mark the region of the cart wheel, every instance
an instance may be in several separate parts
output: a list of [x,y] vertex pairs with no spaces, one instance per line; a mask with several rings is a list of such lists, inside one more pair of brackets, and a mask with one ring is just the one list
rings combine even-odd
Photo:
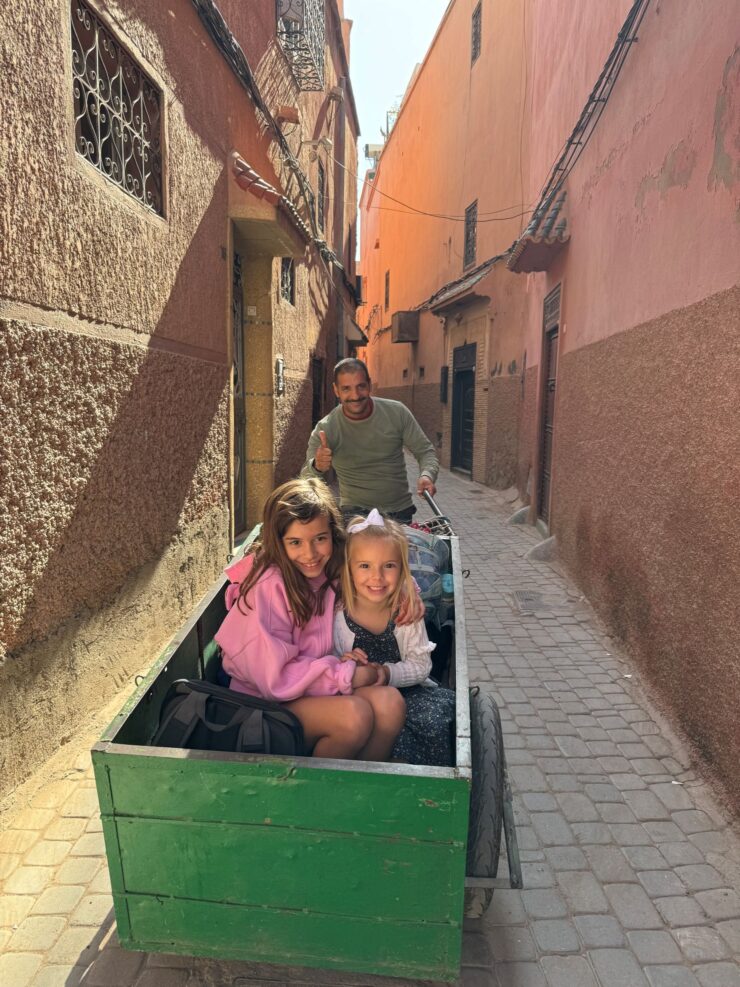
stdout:
[[[466,874],[471,877],[494,878],[497,874],[501,842],[505,775],[503,738],[499,711],[492,695],[479,691],[476,686],[470,693],[471,744],[472,748],[472,783],[468,837]],[[489,906],[494,888],[467,888],[465,892],[465,917],[480,918]]]

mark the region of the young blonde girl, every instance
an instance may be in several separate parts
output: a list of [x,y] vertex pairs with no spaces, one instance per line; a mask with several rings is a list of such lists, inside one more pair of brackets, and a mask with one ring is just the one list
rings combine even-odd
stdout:
[[232,583],[226,594],[228,613],[215,637],[222,650],[224,671],[231,676],[231,689],[283,703],[301,720],[307,744],[313,747],[313,756],[370,760],[386,760],[404,723],[405,704],[398,690],[378,681],[378,670],[348,653],[343,660],[334,655],[332,629],[345,541],[339,514],[328,487],[318,479],[291,480],[274,490],[265,503],[261,539],[255,551],[225,570]]
[[346,554],[342,578],[343,611],[337,611],[334,622],[334,646],[337,654],[354,654],[378,669],[379,681],[399,689],[406,703],[406,724],[393,747],[393,759],[419,764],[448,765],[453,763],[452,742],[455,707],[455,693],[439,687],[428,678],[432,666],[431,653],[435,646],[429,642],[423,619],[406,626],[398,626],[394,619],[399,599],[415,594],[415,585],[408,565],[408,543],[400,525],[372,510],[367,519],[357,516],[347,526]]

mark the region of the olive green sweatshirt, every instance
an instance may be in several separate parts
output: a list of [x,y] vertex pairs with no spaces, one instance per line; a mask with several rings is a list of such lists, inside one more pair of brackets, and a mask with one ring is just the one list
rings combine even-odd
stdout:
[[341,507],[354,506],[370,509],[376,507],[382,512],[402,511],[412,505],[403,451],[405,446],[418,461],[420,473],[436,481],[439,465],[433,446],[409,410],[403,403],[389,399],[373,398],[373,410],[368,418],[357,421],[347,418],[339,406],[317,423],[309,439],[306,462],[301,476],[326,476],[315,469],[313,460],[320,443],[319,431],[325,431],[328,446],[332,451],[332,464],[339,483]]

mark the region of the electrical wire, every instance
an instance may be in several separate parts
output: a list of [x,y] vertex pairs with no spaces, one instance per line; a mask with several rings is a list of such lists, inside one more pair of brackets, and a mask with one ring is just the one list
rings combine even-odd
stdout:
[[[381,190],[365,179],[360,177],[348,167],[329,153],[329,157],[358,182],[374,190],[376,194],[389,199],[399,205],[409,212],[434,218],[443,219],[456,222],[465,222],[465,216],[456,216],[423,210],[409,204]],[[526,204],[518,203],[495,210],[487,210],[479,213],[479,217],[493,215],[513,209],[519,208]]]

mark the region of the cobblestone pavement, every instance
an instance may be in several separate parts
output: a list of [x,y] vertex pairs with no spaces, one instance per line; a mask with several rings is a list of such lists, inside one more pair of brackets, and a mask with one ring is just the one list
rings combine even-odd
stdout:
[[[539,538],[531,528],[505,523],[514,503],[503,495],[442,471],[439,499],[455,520],[470,576],[466,583],[471,678],[492,692],[501,706],[526,889],[496,891],[488,914],[466,926],[460,987],[738,987],[740,983],[740,843],[695,772],[690,755],[641,692],[638,671],[618,655],[588,607],[554,565],[524,558]],[[0,840],[0,983],[5,987],[238,987],[399,983],[388,979],[259,967],[123,951],[117,945],[96,798],[87,750],[122,702],[118,699],[20,791],[4,817]],[[539,594],[539,601],[513,595],[518,592]]]

